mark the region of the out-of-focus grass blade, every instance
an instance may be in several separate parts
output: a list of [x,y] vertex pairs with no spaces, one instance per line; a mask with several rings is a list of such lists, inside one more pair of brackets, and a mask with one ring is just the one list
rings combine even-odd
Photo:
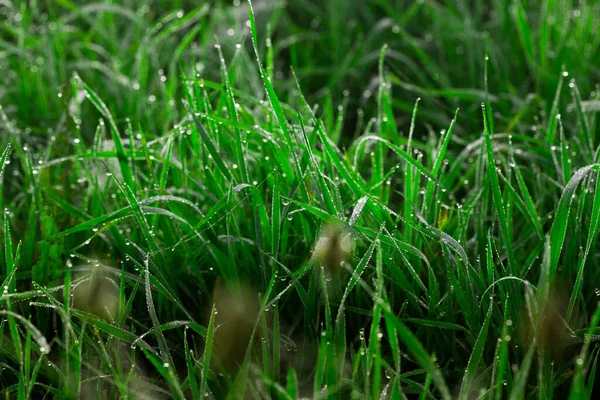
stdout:
[[514,20],[519,36],[521,46],[526,58],[531,73],[536,73],[536,66],[535,62],[532,32],[527,20],[527,16],[524,8],[520,0],[516,0],[512,6],[511,12],[512,11]]

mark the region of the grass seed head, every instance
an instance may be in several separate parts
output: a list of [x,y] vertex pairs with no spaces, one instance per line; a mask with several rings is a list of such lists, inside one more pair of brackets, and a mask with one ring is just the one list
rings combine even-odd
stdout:
[[259,305],[257,293],[248,286],[241,284],[225,284],[217,281],[213,297],[216,311],[215,320],[214,345],[214,354],[226,370],[230,372],[237,370],[243,361],[251,339],[253,329],[258,317]]
[[324,226],[315,247],[313,255],[315,261],[316,261],[325,268],[328,273],[339,273],[343,268],[343,264],[347,259],[352,250],[353,242],[349,232],[347,232],[338,224],[331,223]]
[[88,312],[108,321],[114,320],[117,318],[119,303],[119,287],[113,280],[97,270],[93,271],[82,276],[73,284],[72,295],[73,307],[80,310]]

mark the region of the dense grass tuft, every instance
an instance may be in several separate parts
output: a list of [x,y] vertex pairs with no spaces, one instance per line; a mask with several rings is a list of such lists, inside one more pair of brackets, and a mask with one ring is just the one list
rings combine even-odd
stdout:
[[600,108],[600,6],[593,1],[541,0],[404,1],[396,0],[205,2],[155,0],[110,2],[0,0],[0,209],[4,209],[0,231],[0,271],[4,291],[0,299],[0,391],[6,398],[367,398],[482,398],[592,398],[600,346],[599,265],[600,197],[598,119]]

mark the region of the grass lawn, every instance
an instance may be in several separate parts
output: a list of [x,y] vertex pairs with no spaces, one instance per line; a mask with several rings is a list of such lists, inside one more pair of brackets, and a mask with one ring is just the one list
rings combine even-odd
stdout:
[[0,253],[0,396],[18,399],[298,399],[534,399],[593,399],[600,344],[600,117],[600,3],[590,0],[252,0],[122,0],[0,0]]

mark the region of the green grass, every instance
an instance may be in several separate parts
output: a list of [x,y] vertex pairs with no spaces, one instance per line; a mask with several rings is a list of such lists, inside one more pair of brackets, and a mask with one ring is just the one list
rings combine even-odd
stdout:
[[0,278],[4,283],[0,303],[0,392],[7,398],[273,398],[277,399],[478,398],[593,398],[600,339],[600,258],[600,141],[597,135],[600,101],[600,6],[592,1],[549,0],[367,1],[231,1],[198,2],[184,1],[0,1],[0,209],[4,209],[0,231]]

